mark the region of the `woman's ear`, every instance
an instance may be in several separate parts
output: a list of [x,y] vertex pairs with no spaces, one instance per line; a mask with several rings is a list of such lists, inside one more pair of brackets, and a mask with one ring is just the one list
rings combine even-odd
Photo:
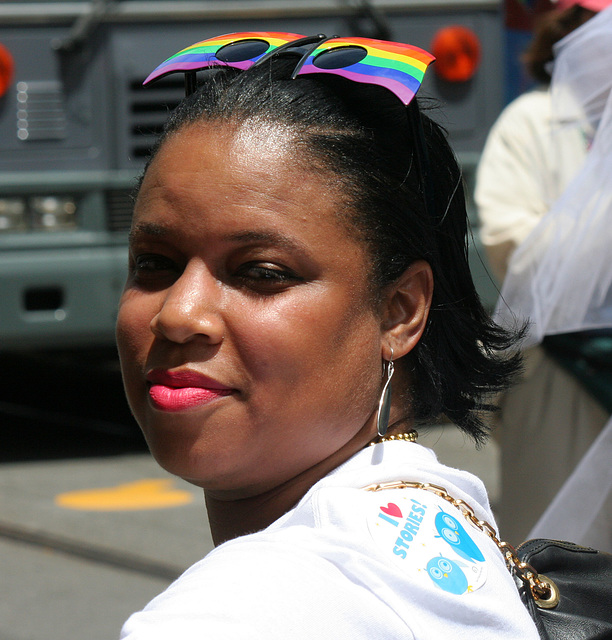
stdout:
[[405,271],[390,287],[385,298],[383,313],[382,331],[383,357],[388,360],[391,356],[391,347],[393,351],[393,360],[403,356],[413,349],[421,337],[425,329],[432,300],[434,282],[433,275],[430,265],[425,260],[417,260],[408,267]]

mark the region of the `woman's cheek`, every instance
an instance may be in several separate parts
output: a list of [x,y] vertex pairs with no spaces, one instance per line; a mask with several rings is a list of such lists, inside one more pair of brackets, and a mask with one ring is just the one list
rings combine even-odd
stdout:
[[122,300],[119,310],[117,321],[116,334],[117,344],[125,388],[128,396],[132,395],[136,382],[141,379],[145,359],[152,336],[150,329],[150,322],[141,316],[142,308],[132,300]]

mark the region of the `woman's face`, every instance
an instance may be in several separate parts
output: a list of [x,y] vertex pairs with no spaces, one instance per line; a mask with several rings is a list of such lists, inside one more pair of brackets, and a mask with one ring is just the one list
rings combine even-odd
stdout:
[[335,453],[365,427],[369,431],[381,386],[381,321],[368,289],[370,267],[366,249],[349,233],[337,214],[342,206],[334,181],[308,172],[281,129],[242,126],[239,130],[216,122],[189,126],[166,140],[146,174],[135,207],[130,246],[129,274],[120,305],[117,334],[127,398],[156,460],[169,471],[205,488],[245,497],[273,489]]

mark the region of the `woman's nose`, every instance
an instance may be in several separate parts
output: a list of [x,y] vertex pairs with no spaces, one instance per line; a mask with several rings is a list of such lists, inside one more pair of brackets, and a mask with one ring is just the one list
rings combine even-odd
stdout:
[[199,337],[211,344],[219,344],[224,338],[224,323],[219,310],[220,291],[217,282],[204,266],[192,267],[188,265],[184,272],[165,292],[165,296],[161,308],[151,321],[151,330],[156,336],[177,343],[183,344]]

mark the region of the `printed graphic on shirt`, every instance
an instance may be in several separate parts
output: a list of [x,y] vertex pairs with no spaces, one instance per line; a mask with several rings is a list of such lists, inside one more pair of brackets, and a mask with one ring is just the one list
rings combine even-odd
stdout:
[[393,562],[418,579],[452,594],[460,595],[470,593],[485,584],[487,574],[485,557],[474,540],[474,532],[469,532],[460,520],[464,517],[446,501],[433,494],[416,489],[399,489],[372,493],[367,525],[376,544]]

